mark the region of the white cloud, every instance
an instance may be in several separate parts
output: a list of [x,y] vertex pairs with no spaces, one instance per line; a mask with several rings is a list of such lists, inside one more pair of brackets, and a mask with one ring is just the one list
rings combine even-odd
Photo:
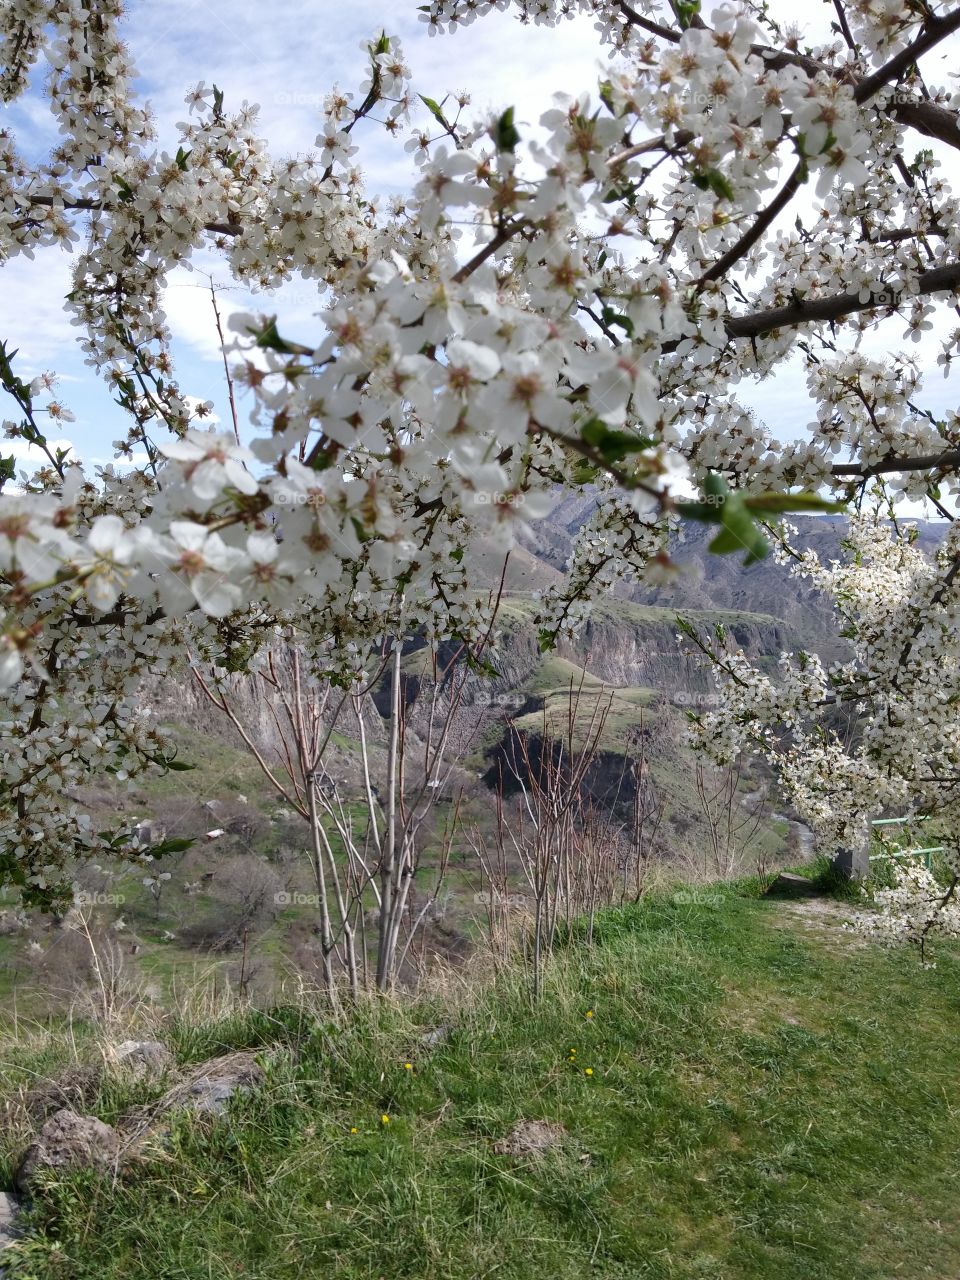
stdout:
[[65,351],[75,349],[78,330],[72,326],[65,310],[64,299],[71,287],[70,259],[62,251],[39,251],[33,261],[21,256],[13,258],[0,269],[3,288],[0,292],[0,337],[19,350],[18,367],[32,376],[60,364]]

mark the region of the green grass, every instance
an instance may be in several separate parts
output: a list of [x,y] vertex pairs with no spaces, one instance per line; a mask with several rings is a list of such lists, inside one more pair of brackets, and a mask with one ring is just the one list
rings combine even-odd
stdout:
[[[643,723],[649,724],[653,713],[647,708],[655,696],[654,691],[638,689],[622,690],[606,686],[589,687],[585,684],[578,697],[574,691],[575,706],[573,736],[575,749],[580,750],[596,745],[599,750],[620,756],[628,754],[636,747],[635,736]],[[571,703],[569,687],[545,696],[543,708],[512,720],[513,729],[528,734],[538,734],[553,738],[566,738],[569,732],[570,709]]]
[[[565,737],[568,733],[571,698],[576,708],[574,734],[576,746],[580,749],[596,740],[598,749],[620,755],[626,754],[634,744],[635,732],[645,720],[649,724],[651,713],[648,709],[657,697],[656,690],[644,687],[614,687],[566,659],[552,654],[545,657],[523,687],[523,691],[541,701],[541,708],[513,719],[512,726],[519,731],[532,734],[542,734],[546,726],[547,736]],[[503,725],[497,725],[497,740],[502,737]],[[602,719],[603,727],[597,739]]]
[[[783,627],[783,620],[768,614],[747,611],[712,609],[705,610],[679,609],[660,606],[643,605],[613,597],[598,600],[593,606],[591,617],[600,620],[619,622],[675,624],[678,612],[695,623],[710,626],[720,623],[729,627],[739,624],[774,625]],[[509,629],[532,617],[539,608],[539,603],[524,596],[505,593],[498,614],[498,621]]]
[[[113,1183],[82,1174],[49,1179],[31,1215],[32,1234],[10,1280],[197,1280],[229,1275],[281,1280],[318,1276],[435,1280],[573,1280],[587,1275],[616,1280],[881,1280],[960,1275],[959,1126],[955,1101],[960,1083],[959,965],[956,951],[941,947],[936,971],[922,971],[910,954],[858,946],[838,929],[780,903],[713,893],[662,897],[600,918],[594,946],[567,949],[549,965],[544,1000],[532,1010],[519,974],[509,974],[457,1012],[434,1003],[366,1008],[344,1028],[328,1027],[295,1009],[237,1016],[216,1026],[173,1025],[169,1041],[184,1063],[231,1047],[266,1046],[267,1085],[235,1103],[228,1120],[177,1120],[168,1153]],[[496,1155],[492,1145],[521,1119],[563,1125],[563,1146],[540,1160]],[[3,1092],[53,1062],[8,1049],[0,1056]],[[443,1021],[454,1026],[447,1042],[429,1052],[421,1044],[422,1028]],[[98,1108],[110,1120],[125,1101],[113,1084]]]

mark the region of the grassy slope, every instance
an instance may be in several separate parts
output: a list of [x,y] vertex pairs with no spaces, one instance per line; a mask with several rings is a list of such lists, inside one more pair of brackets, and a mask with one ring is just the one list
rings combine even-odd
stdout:
[[[314,1025],[291,1013],[286,1023],[299,1055],[280,1048],[264,1091],[236,1102],[229,1121],[181,1120],[174,1130],[172,1152],[114,1186],[81,1176],[50,1183],[33,1216],[40,1235],[10,1275],[42,1280],[189,1280],[230,1275],[285,1280],[309,1276],[526,1280],[581,1277],[746,1280],[879,1280],[960,1275],[957,1091],[960,1085],[959,956],[943,947],[936,971],[923,972],[910,955],[857,946],[835,926],[775,903],[711,894],[654,901],[601,919],[598,943],[558,959],[549,972],[546,999],[531,1012],[516,976],[479,995],[442,1046],[427,1052],[419,1039],[422,1027],[450,1016],[439,1006],[369,1012],[346,1031]],[[283,1035],[282,1025],[250,1015],[212,1029],[173,1028],[170,1040],[183,1061]],[[536,1161],[495,1155],[491,1145],[521,1118],[563,1123],[569,1137],[563,1150]],[[5,1093],[42,1064],[2,1054]],[[110,1120],[125,1099],[113,1086],[97,1110]]]
[[[739,610],[705,609],[683,609],[646,605],[607,596],[594,604],[591,618],[612,622],[640,624],[654,622],[674,626],[678,613],[704,626],[747,624],[784,626],[783,620],[769,614]],[[497,619],[508,627],[528,619],[538,611],[538,602],[508,592],[504,594]]]

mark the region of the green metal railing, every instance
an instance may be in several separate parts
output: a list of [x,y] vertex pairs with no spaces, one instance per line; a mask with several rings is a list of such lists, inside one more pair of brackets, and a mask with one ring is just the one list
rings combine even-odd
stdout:
[[[898,849],[870,855],[870,861],[885,859],[903,859],[914,856],[924,855],[924,865],[928,871],[932,869],[932,855],[944,852],[945,846],[938,846],[920,847],[908,849]],[[877,819],[871,821],[871,826],[875,827],[915,822],[923,822],[931,820],[929,815],[914,815],[908,817]]]

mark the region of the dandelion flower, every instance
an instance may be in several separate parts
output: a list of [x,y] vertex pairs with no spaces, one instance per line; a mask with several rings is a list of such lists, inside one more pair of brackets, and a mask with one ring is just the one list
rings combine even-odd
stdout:
[[404,1065],[404,1069],[408,1071],[413,1071],[413,1064],[407,1061]]
[[586,1068],[583,1073],[587,1076],[592,1076],[593,1074],[593,1069],[591,1068]]
[[358,1129],[355,1125],[350,1128],[350,1134],[354,1134],[358,1133]]
[[585,1015],[588,1020],[593,1018],[595,1012],[591,1009],[587,1010]]
[[389,1125],[390,1121],[390,1117],[386,1114],[381,1114],[381,1122],[383,1126]]

